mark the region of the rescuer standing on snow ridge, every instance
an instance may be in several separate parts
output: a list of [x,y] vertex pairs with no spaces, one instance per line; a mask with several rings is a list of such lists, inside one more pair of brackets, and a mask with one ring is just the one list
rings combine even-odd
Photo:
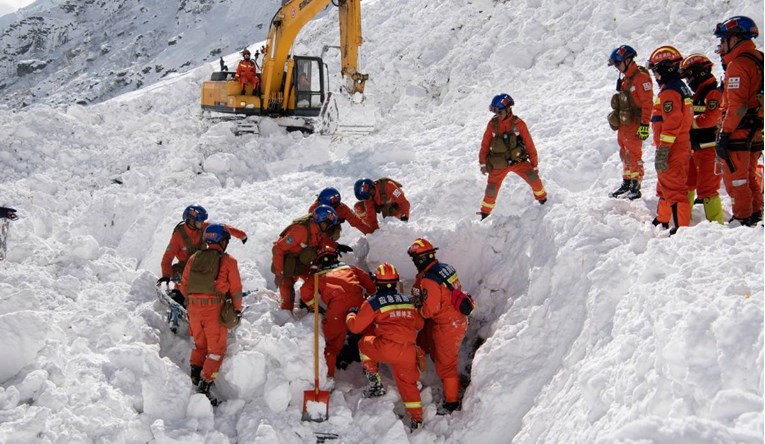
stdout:
[[538,154],[525,122],[513,114],[512,109],[514,101],[510,95],[504,93],[495,96],[492,100],[489,108],[495,115],[488,123],[483,137],[479,154],[480,171],[484,175],[488,174],[487,185],[479,214],[482,220],[489,216],[494,208],[498,193],[507,174],[513,172],[522,178],[532,189],[535,198],[541,205],[547,201],[547,194],[538,173]]
[[627,45],[622,45],[612,51],[608,61],[608,66],[614,66],[621,73],[616,86],[617,93],[612,97],[611,104],[613,110],[608,117],[609,124],[613,130],[617,131],[617,141],[620,149],[619,153],[623,166],[623,180],[621,186],[609,194],[612,197],[622,197],[632,200],[642,197],[640,189],[644,173],[642,157],[642,145],[649,135],[649,123],[651,116],[653,101],[652,81],[648,72],[644,67],[637,65],[634,61],[637,54],[633,48]]

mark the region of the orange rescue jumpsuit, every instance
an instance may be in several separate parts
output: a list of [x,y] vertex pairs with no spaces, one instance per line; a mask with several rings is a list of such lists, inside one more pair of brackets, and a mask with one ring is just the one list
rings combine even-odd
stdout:
[[361,333],[370,325],[374,325],[374,334],[365,336],[359,341],[359,349],[364,370],[371,373],[378,373],[378,362],[388,363],[391,367],[398,390],[407,412],[413,421],[423,421],[423,412],[421,399],[417,384],[419,377],[416,346],[417,331],[423,327],[423,319],[414,307],[410,296],[400,294],[394,289],[381,291],[363,302],[357,314],[351,313],[347,315],[346,322],[350,332]]
[[377,217],[377,213],[381,213],[387,208],[390,213],[386,216],[384,212],[382,217],[392,216],[404,220],[409,220],[410,203],[406,198],[403,191],[396,183],[389,179],[382,178],[374,181],[374,194],[371,198],[364,201],[357,202],[354,208],[358,216],[367,226],[371,230],[368,234],[379,229],[379,223]]
[[273,244],[273,252],[272,269],[275,275],[275,283],[279,290],[281,298],[280,309],[290,310],[294,309],[294,286],[298,279],[307,280],[308,276],[308,264],[303,272],[288,276],[284,276],[284,261],[287,254],[298,254],[305,249],[327,246],[336,247],[336,242],[322,232],[314,220],[310,219],[306,224],[294,223],[284,230],[280,236]]
[[[332,207],[335,211],[338,217],[338,225],[346,221],[352,226],[356,228],[364,234],[371,234],[373,231],[366,223],[343,202],[340,202]],[[317,199],[310,207],[308,212],[312,213],[320,204]]]
[[[363,293],[374,294],[376,290],[376,286],[369,275],[359,268],[339,263],[328,269],[318,271],[319,286],[318,291],[321,297],[320,306],[324,308],[324,316],[322,322],[322,329],[326,343],[324,353],[327,364],[329,377],[334,377],[337,357],[343,347],[347,331],[345,316],[349,308],[354,307],[359,308],[365,299]],[[312,311],[314,306],[314,278],[307,278],[300,290],[302,300]]]
[[716,127],[722,112],[721,108],[722,92],[717,87],[717,79],[713,76],[697,86],[692,97],[694,116],[690,133],[692,150],[692,154],[690,159],[687,183],[689,190],[696,189],[697,198],[702,200],[717,196],[721,181],[721,177],[714,174],[716,154],[714,149],[717,131]]
[[659,199],[656,219],[660,222],[666,224],[673,220],[675,228],[690,225],[690,219],[691,209],[687,194],[688,190],[687,184],[688,170],[691,149],[689,132],[693,121],[691,93],[687,86],[679,79],[675,79],[662,86],[657,97],[651,121],[655,147],[669,147],[668,169],[663,172],[657,172],[657,195]]
[[454,268],[447,264],[434,261],[421,272],[417,276],[412,290],[413,294],[421,294],[425,298],[419,313],[426,319],[425,328],[419,333],[418,344],[434,361],[436,373],[442,381],[444,392],[444,402],[449,403],[459,402],[459,383],[458,360],[460,347],[468,326],[468,318],[457,310],[451,302],[452,292],[444,282],[449,282],[453,288],[460,289],[461,285]]
[[644,171],[642,157],[642,147],[643,141],[636,135],[640,122],[648,124],[651,118],[653,99],[652,81],[649,73],[639,69],[637,64],[631,63],[620,82],[619,91],[628,91],[634,104],[640,109],[640,121],[634,121],[627,125],[620,125],[617,131],[617,139],[620,149],[619,153],[623,164],[623,179],[643,181]]
[[[728,155],[734,166],[735,171],[731,172],[724,160],[723,177],[727,192],[731,196],[734,218],[741,220],[749,219],[753,212],[763,212],[763,196],[756,179],[757,162],[763,151],[763,138],[762,131],[763,119],[761,109],[758,116],[752,112],[758,105],[757,94],[762,84],[763,74],[753,60],[741,54],[748,53],[754,55],[758,60],[762,61],[762,54],[757,51],[753,41],[748,40],[739,44],[731,51],[723,56],[723,62],[726,66],[723,97],[723,116],[720,133],[731,133]],[[753,131],[751,147],[746,147],[746,140]],[[760,128],[752,130],[753,124]]]
[[235,76],[239,80],[242,90],[245,91],[246,85],[249,84],[253,85],[252,91],[258,90],[257,89],[261,80],[257,76],[257,66],[254,61],[245,59],[239,62]]
[[481,213],[490,214],[494,208],[499,191],[506,175],[512,172],[521,177],[532,189],[535,199],[539,201],[546,199],[547,194],[536,169],[538,165],[538,154],[533,140],[524,121],[516,116],[513,124],[513,114],[509,109],[506,118],[501,120],[495,117],[488,123],[483,137],[479,154],[479,162],[481,166],[490,167],[487,162],[495,132],[493,122],[495,118],[498,124],[498,134],[513,133],[522,140],[529,157],[528,161],[524,161],[509,165],[501,170],[489,169],[487,184],[483,200],[481,204]]
[[[197,251],[205,249],[205,244],[202,240],[202,236],[209,223],[204,222],[201,229],[196,229],[181,221],[174,229],[169,243],[163,255],[161,262],[161,271],[163,277],[168,277],[175,281],[180,281],[184,269],[189,257]],[[245,232],[229,225],[223,225],[232,236],[241,240],[247,237]],[[178,258],[178,262],[173,266],[172,262],[174,258]]]
[[180,289],[188,301],[189,330],[193,338],[193,345],[190,358],[190,364],[202,368],[201,376],[206,381],[211,381],[216,378],[226,350],[228,330],[218,320],[223,299],[221,295],[229,294],[235,309],[241,311],[242,307],[242,285],[237,262],[232,256],[223,252],[223,248],[217,244],[209,244],[208,249],[215,249],[221,254],[219,270],[214,282],[215,294],[199,293],[188,293],[187,289],[192,266],[199,253],[197,253],[190,258],[187,266],[184,271]]

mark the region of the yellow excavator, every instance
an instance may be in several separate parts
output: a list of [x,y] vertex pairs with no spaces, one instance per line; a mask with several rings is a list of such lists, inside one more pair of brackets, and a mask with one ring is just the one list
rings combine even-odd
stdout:
[[[323,10],[331,3],[339,9],[341,73],[346,82],[345,89],[351,96],[358,95],[363,96],[367,75],[358,72],[359,47],[362,43],[360,0],[284,0],[282,6],[273,17],[266,42],[262,49],[262,70],[257,75],[261,82],[254,92],[248,83],[243,95],[239,81],[234,79],[234,71],[228,71],[221,58],[221,71],[212,73],[211,80],[203,82],[201,98],[201,108],[213,112],[249,116],[267,116],[275,119],[278,124],[290,130],[328,134],[334,133],[337,127],[337,106],[331,92],[328,91],[328,75],[322,57],[300,56],[292,54],[293,44],[302,27]],[[248,118],[249,123],[234,132],[258,132],[246,130],[257,125],[258,118]],[[255,60],[260,54],[256,51]]]

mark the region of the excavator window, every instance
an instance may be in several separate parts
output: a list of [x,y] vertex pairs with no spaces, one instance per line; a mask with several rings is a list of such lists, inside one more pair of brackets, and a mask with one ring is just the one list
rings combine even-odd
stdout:
[[320,59],[315,58],[299,60],[297,56],[296,59],[296,108],[321,108],[323,98],[322,77]]

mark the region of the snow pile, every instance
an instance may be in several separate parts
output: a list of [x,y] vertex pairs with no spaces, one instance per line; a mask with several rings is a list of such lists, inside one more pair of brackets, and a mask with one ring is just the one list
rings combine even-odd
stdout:
[[[494,2],[424,1],[411,10],[392,0],[364,1],[364,71],[371,75],[367,88],[377,130],[364,138],[301,136],[264,123],[260,136],[233,136],[231,123],[207,121],[198,108],[198,92],[211,67],[205,66],[103,104],[55,109],[41,105],[22,112],[0,107],[0,203],[18,208],[21,219],[12,223],[7,260],[0,265],[0,328],[4,333],[0,371],[0,442],[316,442],[316,433],[337,433],[341,442],[680,442],[763,442],[763,229],[731,228],[705,222],[701,208],[694,208],[693,226],[670,238],[650,225],[657,204],[651,147],[645,147],[645,198],[630,202],[606,197],[622,174],[615,139],[605,120],[617,72],[604,65],[609,51],[624,42],[636,47],[641,61],[657,46],[672,41],[681,51],[714,54],[713,25],[724,17],[744,13],[763,25],[762,4],[750,0],[734,8],[707,1],[691,4],[651,0],[642,4],[558,1]],[[438,257],[454,266],[477,303],[460,365],[469,379],[461,412],[437,417],[442,392],[431,362],[422,376],[425,428],[410,435],[399,417],[404,412],[388,368],[382,367],[388,393],[380,399],[361,398],[365,380],[357,363],[328,381],[322,359],[320,389],[332,391],[327,423],[301,422],[303,391],[313,388],[312,317],[279,311],[270,268],[272,242],[291,220],[305,212],[322,187],[335,186],[348,204],[357,178],[385,176],[400,180],[413,207],[410,223],[384,219],[378,232],[365,237],[348,226],[341,240],[355,249],[343,259],[369,269],[386,260],[396,265],[408,289],[416,272],[405,252],[415,237],[426,236],[439,248]],[[189,337],[169,332],[154,288],[163,251],[185,205],[203,204],[213,219],[247,231],[249,243],[232,242],[228,250],[239,262],[249,307],[229,346],[215,389],[225,403],[214,408],[188,384]],[[477,169],[478,144],[490,114],[486,108],[493,94],[510,92],[539,149],[541,175],[551,199],[545,206],[536,205],[526,184],[512,175],[505,180],[494,215],[482,224],[476,215],[486,182]],[[324,18],[306,26],[297,47],[313,55],[337,39],[336,10],[330,9]],[[335,54],[326,58],[337,86]]]

